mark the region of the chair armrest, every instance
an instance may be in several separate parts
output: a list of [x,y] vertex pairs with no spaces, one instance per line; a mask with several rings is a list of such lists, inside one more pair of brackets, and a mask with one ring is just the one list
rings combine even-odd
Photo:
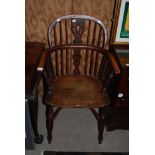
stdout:
[[115,56],[114,55],[111,51],[108,51],[107,53],[109,60],[110,60],[115,73],[116,74],[120,74],[121,70],[120,72],[120,68],[117,61]]
[[48,49],[44,51],[43,52],[40,59],[37,69],[38,72],[43,72],[44,66],[46,62],[47,57],[49,53],[49,50]]

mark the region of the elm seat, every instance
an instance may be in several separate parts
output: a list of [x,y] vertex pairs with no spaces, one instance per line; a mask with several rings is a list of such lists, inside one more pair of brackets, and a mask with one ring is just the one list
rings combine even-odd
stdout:
[[52,94],[48,94],[46,98],[46,102],[53,105],[53,106],[68,107],[100,107],[105,106],[109,104],[109,100],[108,95],[106,92],[102,92],[102,85],[96,79],[86,76],[80,75],[82,76],[66,76],[58,78],[54,83],[53,88]]
[[[101,144],[103,137],[103,131],[105,126],[106,118],[106,113],[108,106],[110,103],[110,94],[107,90],[108,86],[110,86],[110,82],[113,77],[120,74],[120,69],[117,63],[116,57],[107,48],[107,37],[108,37],[106,28],[102,21],[90,16],[84,15],[67,15],[59,18],[55,20],[49,25],[48,32],[48,38],[49,48],[45,50],[40,61],[39,65],[37,70],[43,74],[44,93],[43,100],[45,104],[47,109],[46,118],[46,123],[48,135],[47,138],[50,144],[52,140],[52,135],[53,123],[57,115],[61,110],[63,108],[69,107],[76,108],[89,108],[94,115],[97,120],[98,124],[98,139]],[[95,108],[99,108],[97,113]]]

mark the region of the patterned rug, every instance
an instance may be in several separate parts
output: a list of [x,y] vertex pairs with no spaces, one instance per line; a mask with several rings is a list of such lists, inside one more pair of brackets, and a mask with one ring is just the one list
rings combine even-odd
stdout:
[[101,153],[93,152],[58,152],[48,151],[44,151],[43,155],[129,155],[129,153],[128,152],[124,153],[116,153],[114,152],[115,153],[108,152],[110,153],[106,152],[108,153],[104,152],[105,153],[99,152]]

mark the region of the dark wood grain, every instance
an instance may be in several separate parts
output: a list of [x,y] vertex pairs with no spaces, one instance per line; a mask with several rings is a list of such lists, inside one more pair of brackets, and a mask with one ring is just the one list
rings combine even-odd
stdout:
[[37,67],[37,71],[40,72],[42,72],[48,56],[49,55],[49,51],[48,50],[44,50],[44,51],[41,56],[39,63]]
[[[66,51],[66,74],[69,74],[69,52],[67,48]],[[67,24],[67,20],[65,20],[65,30],[66,40],[66,44],[68,44],[68,31]]]
[[46,113],[47,112],[46,116],[47,114],[47,119],[46,122],[47,120],[47,124],[48,136],[47,137],[49,145],[50,144],[52,140],[52,136],[53,122],[53,106],[49,105],[45,108],[47,108],[46,111],[47,109]]
[[[88,68],[88,49],[86,49],[85,61],[85,65],[84,72],[86,75]],[[87,45],[89,44],[90,36],[90,30],[91,24],[91,20],[89,20],[88,30],[87,35],[88,33],[87,38],[87,43],[86,41]]]
[[45,63],[46,59],[43,53],[45,45],[44,43],[32,42],[26,42],[25,45],[25,92],[27,97],[31,98],[32,95],[33,97],[33,92],[34,92],[36,88],[36,84],[38,77],[39,74],[38,74],[37,70],[38,64],[42,65],[43,63],[43,59]]
[[[109,95],[106,90],[110,79],[112,75],[120,75],[120,70],[115,57],[110,51],[105,48],[107,43],[107,32],[103,23],[97,19],[83,15],[68,15],[63,17],[58,18],[57,20],[50,24],[48,33],[49,43],[53,40],[56,42],[53,45],[49,44],[49,53],[44,66],[43,75],[45,88],[44,101],[47,106],[48,110],[47,120],[48,142],[51,143],[52,137],[52,126],[54,119],[61,109],[65,107],[80,108],[89,108],[94,115],[98,122],[98,129],[99,133],[98,138],[100,144],[103,138],[103,132],[106,119],[106,115],[105,111],[110,104],[110,100]],[[50,110],[54,106],[58,108],[55,112]],[[44,56],[41,60],[40,64],[43,64],[44,60]],[[99,108],[99,112],[98,114],[94,108]],[[49,57],[50,54],[53,57]]]
[[112,64],[113,68],[115,72],[115,74],[120,74],[120,70],[116,60],[115,59],[114,55],[110,52],[108,52],[108,56],[110,60],[110,61]]
[[[63,66],[64,68],[63,60],[63,56],[64,58],[63,53],[64,52],[61,48],[60,53],[61,57],[60,55],[61,63],[61,75],[65,74],[64,73]],[[59,24],[60,38],[60,44],[62,44],[63,40],[62,28],[62,24],[61,20]]]
[[[117,55],[121,69],[121,73],[119,77],[119,81],[118,78],[113,80],[117,80],[118,86],[116,87],[118,87],[114,94],[115,94],[112,100],[112,114],[108,121],[106,127],[107,125],[107,130],[110,131],[118,129],[124,129],[128,130],[129,128],[129,53],[121,53],[121,52],[117,54]],[[128,50],[128,48],[123,48],[115,46],[114,45],[111,49],[111,51],[115,51],[119,49],[120,51],[126,49],[124,50]],[[119,96],[120,95],[122,96]]]
[[[44,51],[45,44],[44,43],[32,42],[26,42],[25,45],[25,97],[28,101],[32,126],[34,133],[35,137],[34,138],[35,143],[41,144],[43,140],[43,136],[38,133],[37,119],[38,117],[38,86],[41,76],[41,74],[42,73],[37,72],[37,67],[38,65],[40,69],[41,67],[41,72],[44,66],[45,60],[46,62],[46,57],[47,53],[45,52]],[[41,61],[40,59],[41,57]]]
[[51,104],[55,106],[62,107],[103,107],[109,104],[109,101],[108,94],[104,93],[103,95],[102,90],[102,86],[96,79],[84,76],[80,75],[82,76],[65,76],[60,78],[56,80],[53,86],[53,95],[47,95],[46,99],[46,103]]
[[97,76],[97,71],[99,59],[99,52],[97,50],[95,59],[95,63],[94,66],[95,64],[94,70],[94,74],[96,78]]

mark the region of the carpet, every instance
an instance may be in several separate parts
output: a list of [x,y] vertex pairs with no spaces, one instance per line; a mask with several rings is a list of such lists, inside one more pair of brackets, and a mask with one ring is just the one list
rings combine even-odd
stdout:
[[85,108],[80,109],[64,108],[56,118],[54,123],[53,132],[53,136],[52,143],[48,145],[47,139],[46,118],[45,116],[46,108],[42,103],[41,101],[42,101],[40,97],[39,96],[38,123],[38,132],[44,136],[44,140],[42,144],[38,145],[39,144],[36,144],[36,148],[33,152],[27,152],[27,154],[25,155],[40,155],[42,151],[64,152],[129,152],[129,131],[125,130],[116,130],[109,132],[108,133],[105,129],[104,131],[103,138],[104,138],[102,144],[98,144],[98,137],[97,122],[95,118],[89,109],[85,109]]
[[129,153],[128,152],[124,153],[120,153],[114,152],[115,153],[109,152],[106,153],[105,151],[104,153],[102,152],[96,153],[98,152],[57,152],[49,151],[45,151],[44,150],[43,155],[129,155]]

